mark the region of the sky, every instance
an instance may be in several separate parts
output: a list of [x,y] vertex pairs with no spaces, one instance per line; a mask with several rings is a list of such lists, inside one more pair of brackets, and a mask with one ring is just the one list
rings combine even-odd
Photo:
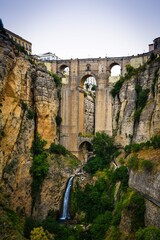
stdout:
[[79,58],[115,57],[132,55],[136,55],[141,53],[148,52],[148,44],[152,43],[155,38],[160,37],[160,29],[159,25],[160,19],[160,0],[26,0],[0,0],[0,18],[2,19],[4,27],[26,39],[32,43],[32,54],[40,54],[48,52],[52,52],[62,59]]

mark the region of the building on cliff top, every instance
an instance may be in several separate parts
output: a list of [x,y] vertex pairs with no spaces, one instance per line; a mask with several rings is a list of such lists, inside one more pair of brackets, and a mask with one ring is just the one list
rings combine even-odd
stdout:
[[160,37],[158,37],[154,39],[152,44],[149,44],[149,52],[157,49],[160,49]]
[[44,61],[58,60],[60,60],[60,58],[54,54],[50,52],[49,52],[39,55],[39,60]]
[[24,48],[30,56],[32,53],[32,43],[28,41],[20,36],[14,33],[7,29],[5,29],[5,30],[9,37],[11,39],[18,44],[23,47],[24,47]]

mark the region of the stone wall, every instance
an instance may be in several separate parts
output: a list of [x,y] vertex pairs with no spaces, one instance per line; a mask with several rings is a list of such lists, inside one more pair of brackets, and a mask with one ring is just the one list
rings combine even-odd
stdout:
[[94,97],[92,97],[88,95],[84,98],[84,133],[90,134],[94,134],[95,124],[95,102],[93,98]]

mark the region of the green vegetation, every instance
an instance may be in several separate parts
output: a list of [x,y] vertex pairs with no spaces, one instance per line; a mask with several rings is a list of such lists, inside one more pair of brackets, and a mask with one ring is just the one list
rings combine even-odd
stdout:
[[92,91],[96,91],[97,86],[94,84],[93,83],[91,90]]
[[118,96],[119,94],[119,93],[123,84],[125,80],[125,78],[121,76],[120,78],[115,84],[112,90],[111,91],[112,97],[115,98],[117,94]]
[[160,135],[156,135],[152,137],[148,144],[151,146],[153,146],[154,149],[160,148]]
[[121,220],[122,214],[130,216],[131,220],[131,227],[133,232],[138,231],[136,230],[140,227],[144,227],[144,221],[145,203],[144,199],[141,195],[134,191],[128,188],[117,202],[115,206],[113,214],[112,225],[116,227],[118,226]]
[[62,83],[62,81],[61,77],[60,77],[56,74],[52,72],[49,72],[50,76],[53,77],[56,85],[56,87],[61,87]]
[[5,172],[9,174],[12,173],[15,167],[16,165],[17,167],[18,161],[19,160],[15,159],[13,160],[5,166],[4,171]]
[[67,149],[63,146],[59,144],[52,143],[49,149],[50,153],[52,153],[59,154],[60,156],[60,154],[66,156],[67,152],[68,153]]
[[145,171],[151,172],[153,168],[153,163],[151,161],[147,160],[142,160],[141,163],[141,168]]
[[56,117],[56,123],[58,127],[61,125],[62,119],[58,114]]
[[129,175],[128,170],[126,166],[121,166],[117,168],[116,168],[113,174],[113,178],[112,178],[115,183],[118,181],[121,181],[121,183],[123,187],[127,187],[128,185]]
[[81,133],[81,131],[78,135],[81,137],[93,138],[94,135],[89,133]]
[[24,112],[27,111],[27,115],[26,115],[28,119],[32,120],[32,118],[33,120],[35,116],[35,112],[32,108],[28,108],[27,103],[25,103],[22,99],[21,101],[20,104],[21,102],[21,107]]
[[34,119],[35,113],[32,109],[28,109],[27,112],[27,118],[31,120]]
[[158,80],[159,74],[158,73],[159,69],[158,67],[155,71],[154,76],[152,83],[151,90],[152,88],[152,95],[155,96],[155,87],[156,83]]
[[129,169],[136,170],[138,169],[138,159],[137,154],[134,154],[133,156],[129,158],[127,165]]
[[152,52],[147,62],[147,64],[151,64],[152,63],[156,60],[157,56],[157,54],[156,54],[153,52]]
[[[116,149],[113,142],[113,139],[103,132],[96,134],[92,140],[95,156],[96,157],[90,159],[83,169],[85,169],[94,176],[94,184],[88,183],[82,187],[77,179],[75,177],[74,187],[71,196],[70,208],[71,216],[76,220],[76,225],[72,226],[72,224],[62,224],[56,220],[57,216],[57,212],[50,211],[46,219],[40,222],[36,222],[32,220],[26,221],[25,234],[26,238],[30,236],[32,229],[42,227],[43,232],[50,240],[48,233],[53,237],[50,239],[60,240],[101,240],[105,239],[108,240],[115,239],[122,237],[122,234],[119,229],[119,225],[125,216],[130,219],[130,226],[131,236],[133,236],[139,229],[144,227],[144,215],[145,207],[144,198],[136,192],[132,190],[128,187],[128,180],[129,176],[127,166],[122,166],[115,169],[109,169],[109,163],[114,160]],[[56,154],[55,161],[59,161],[59,156],[67,157],[68,153],[67,150],[58,144],[51,144],[49,151],[52,155]],[[41,156],[45,153],[43,149],[46,143],[38,137],[32,147],[32,152],[36,153]],[[138,155],[134,155],[129,159],[128,168],[137,169]],[[148,172],[148,163],[142,163],[141,167],[145,168]],[[42,173],[46,174],[46,172],[39,172]],[[130,240],[130,234],[128,238]]]
[[136,236],[135,240],[159,240],[160,238],[160,228],[154,227],[155,226],[150,226],[143,229],[140,229],[137,231],[135,236]]
[[30,172],[32,176],[32,208],[33,208],[37,197],[39,196],[40,190],[43,182],[48,173],[49,167],[49,163],[48,165],[46,150],[45,152],[44,146],[46,145],[46,141],[42,140],[40,136],[40,135],[37,134],[32,144],[31,153],[32,151],[33,157],[32,165],[30,171]]
[[84,167],[84,170],[89,173],[94,174],[97,170],[101,170],[107,167],[107,166],[110,162],[114,160],[114,158],[117,153],[116,147],[115,147],[113,143],[113,139],[105,133],[103,132],[97,132],[95,136],[93,137],[92,141],[94,152],[96,156],[89,159],[87,163]]
[[20,52],[21,52],[25,54],[26,55],[28,55],[28,53],[25,49],[23,45],[22,47],[21,45],[17,43],[12,40],[14,43],[14,44],[16,47],[19,53]]
[[36,227],[38,228],[34,228],[31,232],[30,239],[33,240],[49,240],[43,228],[44,227]]
[[0,141],[5,135],[5,133],[3,129],[0,129]]
[[27,105],[22,99],[21,101],[21,107],[23,111],[24,109],[24,111],[28,109]]
[[128,168],[134,170],[134,171],[139,169],[139,166],[142,170],[150,172],[153,170],[153,163],[151,161],[142,159],[138,159],[137,154],[133,154],[135,155],[132,155],[129,159],[127,164]]
[[128,80],[133,76],[138,76],[139,73],[144,71],[146,68],[146,64],[142,65],[141,65],[137,68],[135,68],[129,64],[127,65],[126,66],[126,71],[125,75],[120,77],[120,78],[115,84],[112,90],[111,89],[111,93],[113,97],[114,98],[119,95],[119,93],[122,87],[124,82],[127,80]]
[[116,123],[118,124],[120,113],[120,111],[118,111],[116,115]]
[[126,156],[133,152],[137,152],[143,149],[143,150],[146,149],[151,148],[151,147],[155,149],[158,148],[160,148],[160,135],[156,135],[152,137],[149,141],[138,143],[132,143],[128,145],[125,146],[124,150],[126,154]]
[[149,90],[150,89],[142,89],[142,88],[138,83],[135,87],[135,90],[137,94],[136,104],[136,108],[134,116],[134,120],[135,124],[139,122],[140,116],[142,111],[146,104],[148,98]]

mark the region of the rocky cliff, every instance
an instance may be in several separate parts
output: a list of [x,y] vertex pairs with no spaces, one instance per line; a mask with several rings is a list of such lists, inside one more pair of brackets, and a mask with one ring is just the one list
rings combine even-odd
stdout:
[[[147,63],[137,69],[135,69],[129,66],[128,72],[121,80],[123,83],[114,96],[113,101],[113,130],[117,144],[123,146],[133,143],[138,143],[145,142],[155,135],[160,135],[160,57],[153,53]],[[145,160],[150,161],[154,167],[153,171],[150,172],[139,169],[130,171],[129,186],[142,194],[146,200],[146,215],[145,217],[146,225],[154,225],[159,227],[160,220],[159,216],[160,210],[160,170],[160,152],[151,148],[138,152],[138,161]]]
[[[4,35],[0,35],[0,143],[0,170],[1,192],[5,194],[8,206],[26,216],[30,216],[32,203],[31,190],[32,178],[30,172],[30,168],[32,163],[31,148],[35,133],[38,132],[42,138],[47,141],[47,148],[54,142],[58,142],[57,134],[56,117],[58,113],[59,105],[57,90],[53,77],[51,77],[44,65],[35,63],[33,59],[26,55]],[[160,123],[159,119],[160,113],[160,64],[159,57],[151,60],[137,72],[132,71],[131,77],[125,79],[121,88],[113,100],[113,130],[116,141],[119,145],[124,146],[132,142],[138,142],[147,141],[152,136],[156,134],[160,134]],[[56,155],[48,154],[49,172],[42,186],[39,202],[35,205],[33,216],[40,219],[45,218],[48,212],[53,209],[58,211],[67,180],[69,176],[76,173],[80,168],[80,164],[76,158],[70,155],[64,158],[57,157]],[[151,174],[142,171],[130,172],[130,186],[140,192],[148,199],[146,203],[147,208],[146,215],[146,224],[152,223],[159,226],[157,222],[158,217],[153,218],[159,211],[159,189],[159,169],[157,166]],[[94,123],[93,119],[94,111],[92,101],[85,101],[89,106],[86,115],[86,119],[92,124],[88,132],[92,132]],[[87,176],[78,177],[79,182],[88,181]],[[159,165],[159,152],[156,161]],[[0,195],[0,200],[1,206],[3,201]],[[151,155],[150,157],[145,159],[151,159]]]
[[160,133],[160,123],[159,119],[160,113],[160,63],[159,58],[157,58],[140,67],[138,70],[131,69],[124,79],[123,84],[118,93],[114,98],[113,103],[113,131],[116,137],[116,142],[124,146],[132,142],[142,142],[146,141],[152,137],[152,136]]
[[31,192],[30,188],[32,180],[30,175],[31,157],[30,149],[31,147],[35,132],[38,132],[47,142],[48,146],[57,139],[56,130],[56,118],[59,105],[59,101],[57,95],[57,91],[54,80],[48,73],[44,65],[42,64],[36,64],[26,55],[22,52],[9,40],[7,36],[1,35],[0,38],[0,137],[1,141],[0,150],[0,178],[9,197],[11,206],[15,209],[21,208],[25,214],[29,215],[31,206]]

